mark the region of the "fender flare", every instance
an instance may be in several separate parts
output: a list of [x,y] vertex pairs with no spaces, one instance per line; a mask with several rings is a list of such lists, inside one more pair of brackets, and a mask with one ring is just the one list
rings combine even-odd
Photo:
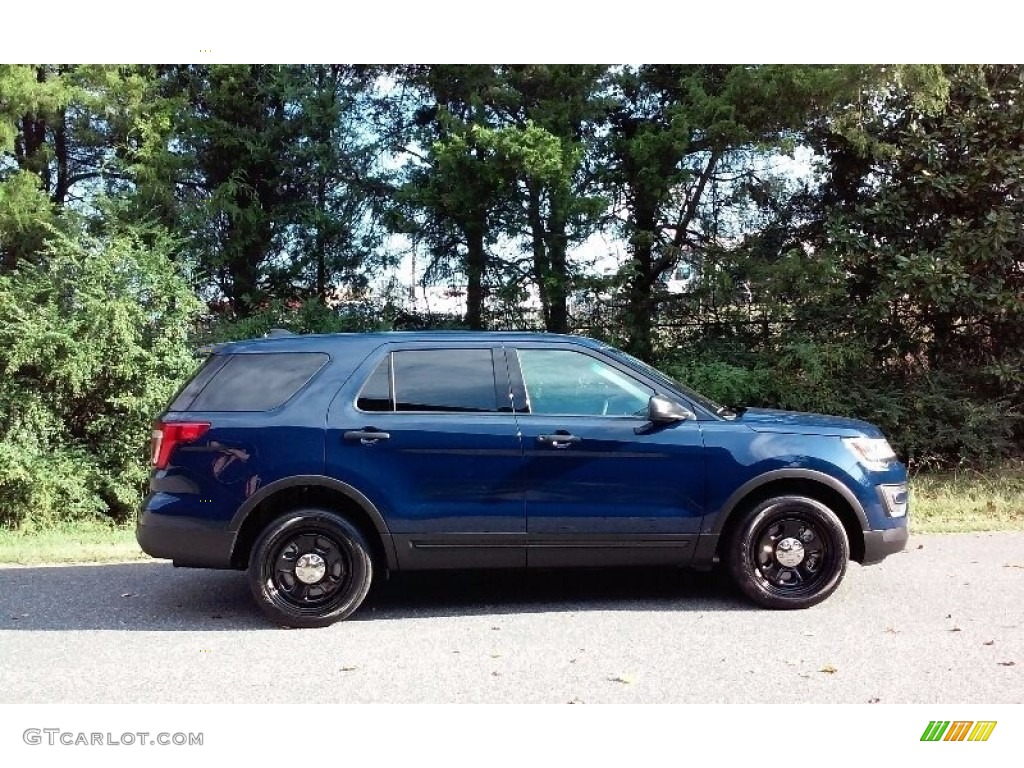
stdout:
[[249,515],[259,504],[278,492],[299,486],[315,486],[338,492],[357,504],[371,520],[382,543],[389,570],[397,570],[397,559],[391,533],[382,515],[375,505],[357,488],[331,477],[319,475],[298,475],[281,479],[264,486],[248,497],[232,517],[226,529],[236,535]]
[[783,468],[770,471],[755,477],[745,483],[732,493],[715,517],[713,525],[703,532],[716,536],[720,534],[740,503],[750,494],[762,486],[778,480],[806,480],[824,485],[837,492],[850,506],[858,520],[862,531],[866,531],[871,527],[862,504],[848,487],[835,477],[819,471],[805,468]]

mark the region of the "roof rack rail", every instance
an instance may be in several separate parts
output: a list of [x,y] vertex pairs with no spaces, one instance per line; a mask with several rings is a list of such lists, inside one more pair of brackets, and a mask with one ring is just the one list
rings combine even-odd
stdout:
[[272,328],[265,334],[265,338],[272,338],[284,336],[288,336],[295,335],[292,331],[282,328]]

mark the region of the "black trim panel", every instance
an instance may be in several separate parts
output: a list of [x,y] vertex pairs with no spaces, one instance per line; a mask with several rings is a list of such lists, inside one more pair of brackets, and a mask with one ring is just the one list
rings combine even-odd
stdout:
[[691,560],[697,534],[679,534],[620,536],[612,538],[606,535],[533,535],[514,533],[491,533],[487,534],[397,534],[393,535],[400,568],[407,570],[490,568],[613,566],[640,566],[655,565],[686,566]]
[[711,567],[715,562],[717,555],[717,550],[720,537],[719,534],[701,534],[698,539],[691,564],[694,568],[705,569]]
[[865,565],[876,564],[889,555],[903,551],[909,538],[909,528],[905,526],[895,528],[869,531],[864,531],[864,556],[860,564]]
[[847,486],[835,478],[819,471],[802,468],[785,468],[767,472],[748,481],[733,493],[724,504],[720,512],[714,516],[714,523],[710,528],[701,532],[707,534],[720,534],[731,514],[744,498],[761,486],[774,481],[785,479],[807,480],[820,483],[839,493],[855,512],[863,530],[869,530],[871,526],[861,503]]
[[532,568],[582,567],[595,566],[684,566],[690,563],[697,534],[675,534],[622,536],[590,535],[555,536],[547,535],[530,537],[526,564]]
[[185,567],[231,569],[231,556],[236,536],[235,532],[213,527],[206,523],[192,518],[182,518],[166,515],[155,515],[144,509],[136,526],[136,538],[142,550],[152,557],[172,560],[175,566]]
[[399,567],[404,570],[469,569],[486,568],[522,568],[526,566],[526,534],[491,533],[487,534],[393,534]]

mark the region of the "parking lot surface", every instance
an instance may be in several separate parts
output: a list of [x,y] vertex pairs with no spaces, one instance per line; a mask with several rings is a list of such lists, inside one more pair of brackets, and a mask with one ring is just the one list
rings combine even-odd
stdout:
[[720,575],[665,571],[475,572],[408,574],[377,584],[362,609],[349,620],[322,630],[286,630],[270,625],[253,603],[244,573],[176,569],[164,562],[82,566],[0,568],[0,702],[309,702],[313,691],[317,702],[851,702],[935,702],[1024,703],[1024,533],[1000,533],[912,537],[907,551],[869,568],[852,565],[839,591],[823,604],[805,611],[771,612],[748,605]]

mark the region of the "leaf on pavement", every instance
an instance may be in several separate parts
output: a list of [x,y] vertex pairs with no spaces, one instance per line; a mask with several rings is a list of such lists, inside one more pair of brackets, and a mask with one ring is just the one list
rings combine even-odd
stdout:
[[828,674],[835,674],[838,670],[834,666],[830,665],[826,665],[819,671]]

